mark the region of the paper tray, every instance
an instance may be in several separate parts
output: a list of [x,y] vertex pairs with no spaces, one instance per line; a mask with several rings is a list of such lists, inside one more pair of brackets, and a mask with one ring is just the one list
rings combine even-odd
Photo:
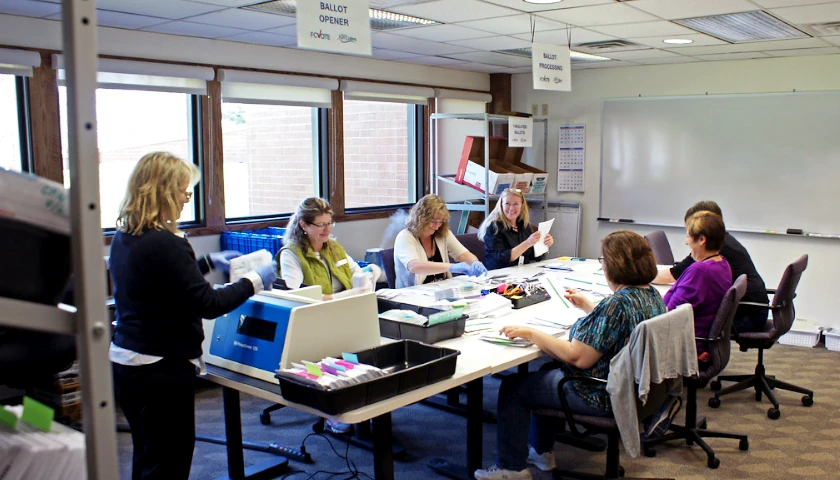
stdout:
[[436,382],[454,375],[458,350],[432,346],[411,340],[402,340],[393,343],[357,352],[359,361],[392,372],[385,376],[356,385],[330,390],[323,390],[303,380],[279,374],[277,375],[283,398],[289,401],[309,406],[330,415],[335,415],[386,399]]
[[543,293],[536,293],[531,295],[525,296],[519,299],[514,299],[510,298],[513,306],[511,307],[514,309],[518,309],[546,301],[550,298],[547,293],[541,292]]
[[[380,329],[380,335],[389,338],[415,340],[430,344],[463,335],[467,318],[465,314],[461,318],[431,326],[423,326],[381,318],[379,319]],[[443,310],[435,308],[425,307],[378,298],[378,309],[379,313],[395,309],[413,311],[427,317]]]

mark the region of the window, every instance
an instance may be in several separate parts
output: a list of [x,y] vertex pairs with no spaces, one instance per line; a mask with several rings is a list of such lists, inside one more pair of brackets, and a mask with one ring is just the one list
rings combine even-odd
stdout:
[[26,149],[22,150],[21,145],[26,146],[27,141],[21,142],[21,135],[20,122],[24,113],[19,111],[18,104],[19,100],[18,89],[18,78],[13,75],[0,74],[0,167],[16,171],[22,171],[28,162],[28,155]]
[[[141,157],[149,152],[166,151],[189,161],[197,158],[197,103],[190,94],[152,91],[128,90],[116,90],[99,88],[96,92],[97,138],[99,151],[100,179],[100,199],[102,214],[101,226],[105,229],[114,228],[130,174]],[[59,90],[59,98],[64,178],[65,186],[70,187],[67,120],[67,88],[62,86]],[[192,201],[184,207],[180,222],[197,222],[196,206],[201,195],[194,195]]]
[[318,107],[224,102],[222,106],[222,118],[224,169],[225,215],[227,219],[240,220],[246,218],[274,216],[292,213],[304,197],[320,195],[319,141]]

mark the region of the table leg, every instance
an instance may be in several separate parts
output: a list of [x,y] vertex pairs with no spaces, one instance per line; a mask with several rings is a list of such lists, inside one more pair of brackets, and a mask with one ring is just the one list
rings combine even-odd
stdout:
[[377,480],[394,480],[394,463],[392,447],[393,443],[391,413],[389,412],[373,418],[374,464],[374,478]]
[[432,459],[428,462],[427,466],[439,474],[449,478],[460,480],[473,480],[473,472],[481,467],[483,452],[483,426],[482,422],[483,400],[483,379],[479,378],[467,383],[467,450],[465,466],[456,466],[443,459]]

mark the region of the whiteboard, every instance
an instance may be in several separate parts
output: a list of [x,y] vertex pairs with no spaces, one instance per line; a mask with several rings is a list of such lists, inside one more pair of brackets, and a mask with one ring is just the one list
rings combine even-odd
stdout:
[[808,232],[840,234],[840,101],[840,92],[808,92],[801,93],[612,99],[602,101],[602,124],[600,217],[631,219],[638,223],[681,226],[686,209],[699,200],[715,200],[721,207],[728,230],[772,230],[782,232],[789,228],[798,228]]

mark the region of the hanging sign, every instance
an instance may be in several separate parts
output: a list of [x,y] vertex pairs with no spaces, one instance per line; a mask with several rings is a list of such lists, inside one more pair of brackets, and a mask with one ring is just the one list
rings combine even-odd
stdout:
[[510,116],[508,119],[509,130],[508,135],[508,145],[514,147],[531,147],[533,144],[532,140],[533,134],[533,119],[524,117]]
[[532,43],[532,61],[533,89],[538,90],[571,91],[571,82],[570,51],[568,47],[548,44]]
[[342,0],[329,2],[314,0],[297,0],[297,23],[298,47],[303,48],[331,52],[371,56],[371,35],[368,0]]

